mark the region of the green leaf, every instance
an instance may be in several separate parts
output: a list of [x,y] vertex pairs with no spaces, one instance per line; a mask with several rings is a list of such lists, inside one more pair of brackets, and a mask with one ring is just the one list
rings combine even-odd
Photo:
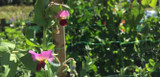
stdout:
[[47,77],[45,73],[45,71],[39,71],[41,72],[36,72],[36,77]]
[[30,46],[39,47],[39,46],[31,42],[30,40],[26,39],[26,44]]
[[14,77],[16,73],[17,67],[17,63],[16,63],[12,61],[9,62],[9,66],[10,70],[9,73],[7,77]]
[[153,8],[155,8],[157,3],[157,0],[143,0],[141,1],[142,5],[146,6],[147,5],[148,5]]
[[0,46],[8,47],[12,49],[12,51],[15,47],[15,44],[14,44],[7,42],[2,42],[1,41]]
[[16,73],[17,67],[17,63],[16,63],[12,61],[10,61],[8,65],[4,65],[5,70],[4,71],[4,75],[3,73],[2,77],[14,77]]
[[48,17],[52,17],[50,18],[55,17],[56,17],[58,13],[62,10],[66,10],[70,9],[70,7],[64,4],[62,4],[54,3],[54,5],[47,8],[46,8],[45,12],[46,10],[46,15],[48,15]]
[[150,4],[151,0],[143,0],[141,1],[142,5],[144,5],[145,6]]
[[17,61],[16,54],[12,54],[11,52],[10,57],[10,61],[14,61],[16,64]]
[[1,55],[0,53],[1,59],[0,61],[1,65],[8,65],[10,60],[10,54],[8,53],[2,53]]
[[49,7],[45,10],[47,15],[49,16],[47,17],[53,18],[51,17],[56,17],[58,13],[61,9],[60,10],[60,6],[55,6],[54,4],[54,7]]
[[160,67],[160,62],[156,63],[156,65],[154,67],[154,69],[156,69]]
[[97,68],[96,65],[91,65],[93,66],[89,68],[93,69],[94,72],[97,72]]
[[49,1],[47,0],[37,0],[34,7],[34,11],[35,15],[34,20],[37,25],[42,26],[47,26],[47,22],[45,16],[45,9],[47,8]]
[[149,64],[145,64],[145,66],[147,70],[148,71],[153,72],[154,70],[155,69],[151,68]]
[[7,52],[9,52],[10,51],[8,47],[2,46],[0,46],[0,53]]
[[53,44],[48,46],[47,45],[47,50],[53,50],[55,47],[55,45]]
[[2,76],[3,77],[7,77],[8,74],[10,70],[9,65],[4,65],[4,70],[5,68],[4,73]]
[[28,39],[30,38],[34,38],[35,33],[34,32],[33,28],[27,27],[26,26],[23,30],[23,31],[25,35]]
[[30,70],[33,72],[36,72],[36,67],[38,62],[37,61],[33,61],[32,58],[31,54],[27,53],[29,54],[27,54],[21,58],[20,59],[25,66]]
[[149,59],[149,63],[153,66],[155,66],[156,63],[155,62],[153,59]]
[[155,8],[157,3],[157,0],[152,0],[152,1],[149,5],[153,8]]

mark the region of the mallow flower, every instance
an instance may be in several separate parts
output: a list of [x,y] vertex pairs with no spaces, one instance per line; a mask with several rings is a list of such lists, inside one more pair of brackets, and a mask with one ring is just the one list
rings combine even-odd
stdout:
[[60,20],[59,24],[62,26],[66,26],[68,23],[66,19],[70,14],[69,13],[67,10],[63,10],[59,12],[57,16],[57,18],[60,18]]
[[33,61],[38,61],[37,65],[37,69],[36,67],[37,71],[40,71],[42,67],[44,69],[46,63],[45,62],[45,61],[49,61],[52,62],[53,61],[53,57],[52,50],[44,51],[43,50],[40,54],[36,53],[35,52],[30,50],[29,52],[32,56]]

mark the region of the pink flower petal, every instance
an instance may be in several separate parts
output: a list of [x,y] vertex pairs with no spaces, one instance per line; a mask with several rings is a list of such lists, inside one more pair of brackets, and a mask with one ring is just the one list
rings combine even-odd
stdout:
[[40,55],[39,56],[40,59],[45,60],[53,61],[53,57],[52,50],[47,50],[49,51],[42,51]]
[[60,11],[57,16],[57,18],[61,17],[59,18],[65,18],[69,16],[69,12],[66,10],[62,10],[64,11]]
[[35,52],[30,50],[29,52],[32,56],[33,61],[36,61],[37,60],[37,56],[40,54],[35,53]]
[[42,61],[46,60],[53,61],[53,57],[52,50],[44,51],[41,52],[41,54],[38,54],[33,51],[30,50],[29,52],[32,56],[33,61],[39,60],[37,61]]

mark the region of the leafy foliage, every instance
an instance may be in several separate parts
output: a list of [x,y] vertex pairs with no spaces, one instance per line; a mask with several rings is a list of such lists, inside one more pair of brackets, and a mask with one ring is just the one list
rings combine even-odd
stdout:
[[[157,0],[144,0],[140,1],[138,0],[134,0],[130,2],[123,0],[106,0],[108,1],[100,0],[68,0],[67,5],[71,6],[69,24],[66,28],[66,30],[67,58],[72,57],[76,60],[77,64],[78,75],[81,77],[87,76],[90,77],[98,77],[111,75],[116,76],[122,76],[149,77],[157,75],[158,77],[160,62],[159,63],[160,54],[159,52],[160,48],[160,42],[159,44],[160,36],[160,20],[159,11],[156,7]],[[40,77],[49,76],[45,73],[58,70],[55,66],[58,66],[58,64],[51,63],[51,68],[44,67],[48,70],[46,71],[42,69],[39,73],[35,70],[37,62],[33,62],[29,53],[28,55],[28,50],[35,50],[38,54],[42,50],[44,45],[42,43],[43,39],[42,37],[44,33],[41,32],[42,27],[50,27],[46,29],[49,34],[47,34],[47,45],[46,50],[54,49],[55,45],[48,41],[50,41],[52,30],[49,28],[57,24],[56,21],[58,20],[53,21],[52,18],[56,16],[58,12],[62,9],[66,9],[65,5],[56,4],[54,10],[54,7],[48,7],[49,0],[37,0],[34,11],[35,17],[34,22],[39,25],[35,27],[22,24],[25,22],[20,20],[20,25],[15,28],[5,27],[5,31],[0,33],[0,72],[5,73],[0,75],[0,76],[5,77],[15,76],[19,77],[21,76],[25,77],[29,76],[34,77]],[[145,17],[145,12],[149,5],[151,7],[157,12],[157,17]],[[75,61],[70,61],[72,67],[65,66],[68,68],[64,71],[69,71],[73,74],[76,73],[75,68]],[[58,74],[54,72],[49,75],[55,75]]]
[[[159,27],[159,21],[158,23],[159,18],[151,17],[147,19],[144,19],[144,12],[147,6],[145,5],[151,5],[156,7],[155,3],[154,5],[150,4],[152,2],[144,3],[148,1],[149,0],[142,0],[142,4],[136,0],[132,2],[127,2],[123,0],[109,0],[105,1],[99,0],[89,0],[91,1],[83,0],[77,0],[75,1],[69,0],[67,4],[69,4],[69,6],[76,6],[71,8],[70,12],[71,14],[70,19],[70,23],[66,28],[66,35],[67,45],[73,44],[73,46],[69,46],[67,47],[67,51],[68,57],[72,57],[76,59],[78,66],[77,65],[77,70],[82,70],[83,72],[84,73],[79,75],[82,76],[86,75],[91,76],[98,76],[98,75],[102,76],[113,75],[119,73],[121,68],[132,65],[135,65],[143,68],[150,58],[152,59],[156,59],[157,62],[159,58],[160,57],[156,54],[159,54],[159,43],[155,42],[153,42],[159,40],[159,36],[160,32],[158,31]],[[92,64],[96,66],[95,69],[87,69],[87,71],[83,71],[86,68],[89,68],[89,66],[85,66],[85,68],[83,68],[84,64],[84,62],[89,61],[85,58],[86,56],[95,60],[96,61]],[[81,43],[81,41],[84,41],[90,43],[103,43],[101,44],[89,44],[89,45]],[[110,41],[120,41],[124,43],[122,44],[118,43],[105,43]],[[146,42],[141,41],[141,42],[130,43],[130,42],[135,41],[143,40],[147,40],[148,39],[150,40]],[[132,74],[133,76],[133,74],[132,70],[127,74]],[[121,22],[125,19],[125,23]],[[89,60],[91,63],[92,61],[93,60]],[[122,31],[121,29],[123,29],[123,33]],[[80,41],[80,44],[76,44],[79,43]],[[94,70],[97,69],[97,71]],[[145,72],[147,71],[146,69]]]

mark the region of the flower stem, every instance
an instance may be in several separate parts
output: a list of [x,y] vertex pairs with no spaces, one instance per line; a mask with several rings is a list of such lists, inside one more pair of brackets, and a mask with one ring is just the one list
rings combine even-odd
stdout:
[[47,31],[47,27],[45,25],[43,28],[43,50],[46,50],[46,43],[47,45],[46,39]]
[[50,67],[49,63],[48,65],[47,63],[48,73],[48,77],[52,77],[52,73]]

